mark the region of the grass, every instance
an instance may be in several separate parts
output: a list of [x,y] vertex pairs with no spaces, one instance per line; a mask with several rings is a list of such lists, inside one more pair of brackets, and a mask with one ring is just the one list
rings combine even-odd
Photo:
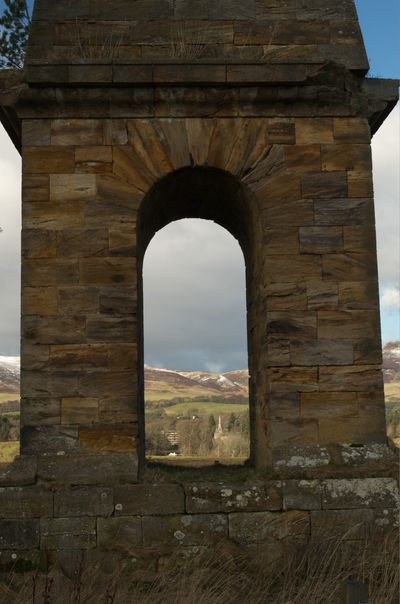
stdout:
[[167,401],[177,397],[188,398],[192,398],[200,396],[215,396],[219,394],[215,390],[207,388],[199,384],[198,386],[190,387],[183,385],[180,386],[159,380],[153,383],[150,379],[145,386],[145,400],[149,402],[163,400]]
[[14,401],[18,401],[20,398],[20,394],[15,392],[11,393],[5,392],[7,393],[1,392],[0,393],[0,404],[4,402]]
[[12,462],[15,457],[19,455],[20,445],[19,441],[11,441],[7,442],[0,442],[0,463],[8,462]]
[[164,408],[167,415],[187,415],[189,411],[195,409],[198,411],[198,415],[201,416],[213,414],[217,415],[221,414],[234,413],[236,414],[241,413],[248,413],[249,406],[245,404],[237,404],[217,402],[192,401],[190,402],[186,402],[178,403],[172,406],[169,406]]
[[[246,549],[227,539],[215,543],[207,551],[202,546],[146,553],[132,550],[95,556],[92,551],[82,556],[69,557],[68,580],[56,564],[45,574],[31,572],[21,576],[15,573],[4,574],[0,583],[0,604],[59,604],[63,602],[73,604],[312,604],[337,604],[348,600],[344,598],[345,584],[351,579],[356,579],[368,586],[368,604],[394,604],[398,602],[399,574],[397,535],[376,534],[359,541],[345,541],[343,537],[320,537],[306,543],[299,541],[275,541]],[[156,567],[155,555],[160,559]]]
[[400,382],[392,382],[390,383],[385,384],[385,401],[391,403],[398,403],[400,407]]

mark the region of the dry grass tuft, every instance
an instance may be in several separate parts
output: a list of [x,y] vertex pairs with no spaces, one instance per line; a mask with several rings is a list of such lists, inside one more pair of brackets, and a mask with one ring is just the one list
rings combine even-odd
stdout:
[[24,576],[10,573],[3,581],[0,588],[0,604],[208,604],[337,604],[342,602],[343,582],[355,577],[369,586],[370,604],[395,604],[399,591],[399,572],[397,535],[383,537],[378,535],[365,541],[350,542],[339,539],[320,539],[309,543],[285,545],[282,559],[270,562],[271,551],[267,548],[251,552],[241,549],[230,542],[222,542],[212,550],[204,551],[193,558],[186,558],[182,553],[164,558],[156,573],[152,560],[145,561],[115,554],[91,562],[78,560],[68,580],[57,565],[46,575],[29,573]]

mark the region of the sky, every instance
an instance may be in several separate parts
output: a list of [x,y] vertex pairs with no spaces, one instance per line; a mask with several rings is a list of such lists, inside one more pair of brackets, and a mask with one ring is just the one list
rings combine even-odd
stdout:
[[[155,236],[146,252],[144,269],[145,301],[145,348],[146,364],[186,370],[206,370],[218,372],[247,367],[246,318],[244,263],[240,247],[227,231],[208,221],[187,221],[170,224]],[[400,273],[399,214],[400,186],[398,170],[400,163],[400,113],[398,105],[373,139],[373,157],[383,342],[400,338],[400,298],[399,287]],[[0,125],[0,225],[3,229],[0,238],[0,355],[19,355],[20,210],[20,158]],[[371,75],[379,77],[400,77],[400,3],[396,0],[358,0],[357,6],[371,67]],[[4,3],[0,0],[0,12]]]

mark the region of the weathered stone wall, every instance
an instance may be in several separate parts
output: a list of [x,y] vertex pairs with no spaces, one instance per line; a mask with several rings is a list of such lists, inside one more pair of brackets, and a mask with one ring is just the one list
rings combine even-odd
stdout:
[[[295,73],[304,71],[303,65],[333,61],[364,72],[369,68],[353,0],[330,1],[326,0],[202,0],[118,0],[113,2],[111,14],[109,0],[93,1],[87,0],[69,1],[67,5],[56,4],[51,0],[36,0],[31,42],[28,55],[31,76],[40,82],[50,78],[52,82],[67,81],[87,81],[107,83],[126,81],[148,84],[154,80],[179,82],[185,70],[159,65],[153,70],[151,65],[172,62],[209,64],[188,71],[202,81],[205,76],[214,81],[242,82],[261,68],[250,68],[253,63],[291,64],[289,79],[291,82]],[[238,63],[246,66],[224,68],[210,65],[210,63]],[[95,69],[84,64],[98,64]]]
[[[130,484],[131,478],[122,468],[112,478],[105,472],[102,478],[87,466],[86,476],[73,473],[70,461],[70,471],[54,475],[54,466],[42,456],[37,463],[32,458],[21,458],[16,462],[12,477],[0,467],[0,500],[1,510],[0,531],[0,567],[23,561],[36,565],[42,563],[45,553],[64,552],[70,559],[75,551],[115,551],[135,556],[138,561],[149,556],[153,564],[175,551],[189,557],[218,541],[227,540],[272,560],[281,554],[286,542],[299,543],[311,539],[341,538],[353,542],[364,539],[370,530],[384,533],[396,526],[398,515],[398,488],[396,480],[388,476],[380,478],[270,479],[253,477],[243,482],[232,478],[206,482],[199,477],[169,482]],[[111,458],[108,468],[115,467]]]
[[[396,454],[386,445],[370,141],[373,134],[397,101],[394,83],[363,79],[368,66],[353,0],[243,0],[239,2],[114,0],[111,10],[107,0],[82,0],[65,3],[37,0],[25,72],[0,77],[0,115],[23,157],[22,306],[22,457],[0,470],[0,546],[3,560],[36,559],[42,550],[148,550],[157,559],[177,546],[188,553],[223,537],[275,557],[285,540],[315,538],[322,531],[358,540],[366,526],[392,529],[397,505]],[[250,384],[251,463],[228,480],[216,471],[214,480],[192,479],[159,483],[144,472],[143,366],[141,270],[146,247],[155,232],[173,220],[188,217],[208,218],[224,226],[240,241],[246,261]]]
[[[232,232],[247,220],[248,226],[242,236],[248,270],[249,338],[255,437],[261,448],[253,453],[259,464],[266,463],[268,449],[293,444],[364,443],[385,441],[385,434],[374,220],[369,127],[364,117],[266,118],[83,119],[23,120],[23,300],[22,397],[23,452],[28,453],[76,450],[135,451],[141,402],[137,386],[140,363],[137,316],[141,314],[136,263],[143,255],[136,242],[137,217],[147,193],[163,177],[189,165],[188,180],[193,174],[193,166],[209,166],[232,174],[242,197],[240,214],[229,223]],[[163,216],[164,223],[148,227],[147,240],[163,225],[178,217],[209,217],[223,223],[239,202],[232,197],[221,210],[211,206],[205,214],[183,202],[169,211],[167,201],[153,210]]]

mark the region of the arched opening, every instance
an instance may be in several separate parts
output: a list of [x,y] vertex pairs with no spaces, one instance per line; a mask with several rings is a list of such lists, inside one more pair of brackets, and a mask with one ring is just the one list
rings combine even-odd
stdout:
[[237,242],[226,230],[210,221],[191,219],[171,223],[154,236],[145,255],[143,269],[144,303],[145,415],[145,444],[147,459],[184,464],[207,465],[215,462],[240,464],[249,458],[248,362],[246,324],[245,269],[243,254]]
[[[139,211],[137,239],[138,246],[139,306],[138,304],[139,325],[143,325],[143,314],[150,323],[151,317],[143,307],[143,268],[146,264],[145,253],[154,236],[166,226],[184,219],[202,219],[202,221],[212,221],[227,231],[239,243],[246,268],[246,277],[241,286],[243,290],[245,283],[248,316],[247,321],[247,330],[249,347],[248,366],[250,376],[252,375],[251,361],[255,338],[251,334],[251,308],[255,303],[254,256],[252,247],[255,241],[254,230],[257,224],[255,217],[257,206],[239,181],[231,175],[220,170],[209,168],[185,168],[170,174],[156,184],[145,198]],[[243,389],[237,402],[240,406],[241,416],[236,427],[237,415],[230,404],[225,413],[220,413],[222,400],[216,401],[215,413],[191,413],[193,425],[187,424],[187,432],[194,428],[197,414],[202,417],[202,425],[209,421],[208,434],[238,429],[248,433],[250,454],[246,449],[240,459],[253,458],[257,436],[254,431],[256,414],[251,377],[250,377],[249,394],[249,414],[243,412],[247,402],[243,398]],[[145,406],[145,353],[147,349],[142,332],[139,347],[139,356],[140,440],[140,450],[143,463],[145,456],[145,419],[147,410],[147,421],[156,416],[155,410]],[[194,406],[195,401],[189,401],[181,408],[176,406],[171,415],[174,421],[181,410],[185,411],[184,415],[189,418],[191,410],[197,409],[201,405]],[[170,440],[182,438],[176,428],[176,422],[172,421],[162,429],[166,432],[170,432]],[[210,463],[219,456],[215,443],[209,443],[208,450]],[[149,363],[164,365],[163,359],[159,359],[149,350]],[[190,358],[183,370],[196,369]],[[148,385],[147,398],[157,399],[157,395],[150,394],[152,385]],[[199,456],[204,456],[204,450],[207,446],[203,441]],[[235,368],[226,360],[226,369]],[[182,367],[169,367],[165,369],[177,369],[182,371]],[[190,442],[184,451],[190,452]],[[220,448],[221,458],[223,449],[221,440]],[[217,376],[223,374],[223,366]],[[245,371],[246,367],[235,367]],[[196,315],[191,319],[196,323]],[[246,414],[249,419],[246,426]],[[148,304],[145,296],[144,303]]]

